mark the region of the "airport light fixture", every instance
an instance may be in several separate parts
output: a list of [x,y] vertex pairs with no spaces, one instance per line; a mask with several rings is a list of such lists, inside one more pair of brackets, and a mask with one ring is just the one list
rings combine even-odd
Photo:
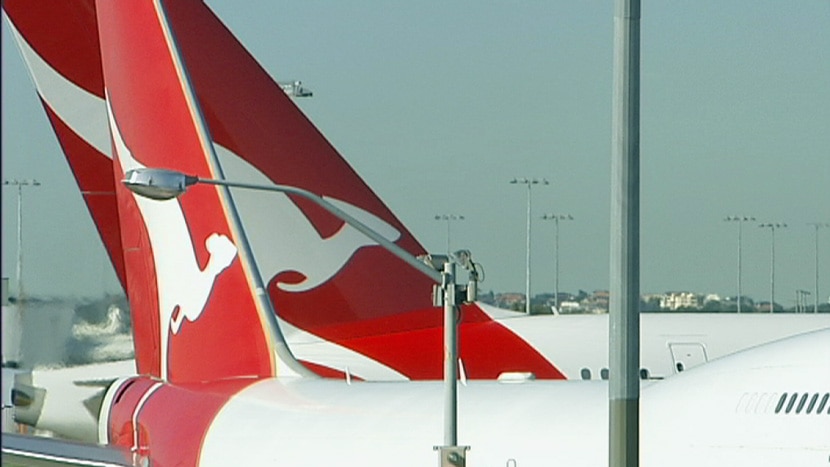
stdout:
[[286,82],[278,82],[278,84],[283,91],[290,97],[298,98],[311,97],[313,96],[313,92],[309,89],[302,86],[302,82],[298,80]]
[[515,178],[510,181],[511,184],[527,185],[527,217],[526,240],[526,314],[530,316],[531,310],[531,292],[530,288],[531,278],[531,191],[532,185],[549,185],[548,179],[541,179]]
[[815,230],[815,280],[814,313],[818,313],[819,299],[819,229],[824,228],[830,227],[830,223],[824,223],[814,222],[812,223],[808,223],[808,225],[813,226]]
[[775,287],[774,283],[775,279],[775,230],[781,228],[786,228],[788,224],[782,223],[765,223],[758,226],[761,228],[769,228],[771,233],[771,257],[770,280],[770,313],[774,313],[775,297]]
[[451,225],[452,221],[462,221],[466,219],[463,215],[449,214],[440,214],[434,216],[435,220],[441,220],[446,221],[447,225],[447,254],[451,255],[452,250],[451,249]]
[[796,313],[801,313],[806,312],[807,306],[807,299],[811,293],[810,291],[800,289],[796,289]]
[[559,312],[559,259],[559,221],[570,221],[574,218],[569,214],[562,215],[550,213],[551,214],[544,214],[540,219],[554,221],[555,229],[555,269],[554,292],[554,306],[557,313]]
[[37,187],[42,184],[36,180],[4,180],[3,186],[16,186],[18,194],[17,199],[17,250],[18,256],[16,269],[17,289],[17,301],[19,307],[24,299],[23,274],[23,263],[22,232],[23,219],[22,217],[23,187]]
[[727,216],[723,221],[730,222],[738,222],[738,228],[737,275],[737,312],[741,314],[742,302],[742,223],[748,221],[756,221],[755,217],[749,216]]
[[[299,196],[313,202],[371,239],[407,264],[431,278],[435,283],[440,284],[444,316],[444,445],[435,447],[440,453],[441,459],[451,463],[442,465],[465,465],[465,453],[469,446],[457,446],[457,386],[458,364],[457,339],[457,295],[460,289],[456,283],[455,262],[449,260],[443,264],[443,271],[439,272],[431,266],[413,256],[369,227],[316,194],[300,188],[286,185],[263,185],[243,183],[224,180],[203,178],[165,169],[142,168],[127,171],[122,182],[127,188],[138,195],[157,200],[169,200],[183,195],[189,187],[198,184],[204,184],[261,191],[277,192]],[[468,301],[476,300],[468,294]],[[470,252],[465,252],[468,261]]]

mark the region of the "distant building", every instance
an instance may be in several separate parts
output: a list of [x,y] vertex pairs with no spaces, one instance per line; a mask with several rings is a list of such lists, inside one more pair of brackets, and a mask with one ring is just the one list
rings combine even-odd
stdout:
[[509,309],[514,309],[518,310],[522,308],[519,306],[525,304],[525,298],[524,294],[518,293],[497,293],[494,298],[494,305],[500,308]]
[[578,313],[582,311],[582,307],[580,303],[575,301],[564,301],[559,303],[559,309],[560,313]]
[[690,292],[669,292],[664,294],[660,301],[660,309],[675,311],[682,308],[685,309],[697,309],[700,307],[699,296]]

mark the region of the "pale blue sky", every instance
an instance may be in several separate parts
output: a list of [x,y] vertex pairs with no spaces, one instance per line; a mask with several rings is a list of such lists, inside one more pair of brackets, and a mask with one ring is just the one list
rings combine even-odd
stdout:
[[[533,293],[553,290],[553,223],[537,220],[545,212],[573,214],[575,221],[561,224],[561,291],[608,288],[610,149],[613,13],[612,1],[467,2],[251,2],[240,8],[239,2],[208,0],[208,4],[277,80],[300,79],[314,91],[314,99],[299,101],[301,108],[428,249],[442,252],[446,247],[446,224],[433,219],[439,213],[463,214],[467,219],[453,225],[453,247],[468,247],[487,270],[483,290],[524,291],[526,190],[508,183],[513,176],[547,177],[551,185],[533,190],[534,231]],[[790,227],[776,232],[776,300],[794,306],[796,289],[814,289],[814,231],[807,222],[830,222],[830,1],[808,0],[786,3],[771,0],[721,1],[643,1],[642,27],[641,140],[641,292],[654,293],[677,290],[735,294],[737,226],[721,220],[731,214],[751,215],[764,222],[786,222]],[[28,291],[41,294],[96,295],[118,287],[4,21],[2,52],[3,178],[38,178],[44,185],[25,194],[24,280]],[[751,223],[744,226],[744,293],[763,301],[769,297],[770,234]],[[15,277],[15,191],[3,187],[3,276]],[[830,295],[830,228],[820,231],[823,299]]]

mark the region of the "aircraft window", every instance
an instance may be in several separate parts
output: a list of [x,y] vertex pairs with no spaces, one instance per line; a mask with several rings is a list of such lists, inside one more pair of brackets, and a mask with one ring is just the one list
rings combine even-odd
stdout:
[[590,380],[591,378],[591,370],[588,368],[583,368],[581,371],[581,379],[584,380]]
[[777,405],[775,409],[775,413],[777,414],[781,411],[786,400],[788,395],[788,393],[784,392],[781,396]]
[[811,413],[818,399],[818,393],[814,394],[810,401],[810,402],[807,407],[806,413],[809,414]]
[[767,412],[767,407],[771,399],[770,394],[765,392],[761,394],[757,404],[753,409],[754,413],[759,413],[759,412],[763,413]]
[[[822,412],[828,400],[829,397],[830,399],[830,394],[825,393],[822,398],[816,413],[819,414]],[[830,409],[828,409],[828,413],[830,414]]]
[[746,413],[750,413],[757,404],[758,398],[758,393],[757,392],[751,394],[747,403],[745,410]]
[[741,408],[745,407],[747,398],[748,398],[748,393],[743,393],[736,407],[735,411],[738,412],[742,409]]
[[774,392],[769,394],[769,397],[766,401],[764,407],[758,407],[764,413],[769,413],[773,408],[778,398],[778,393]]
[[798,393],[793,393],[787,405],[786,409],[786,413],[789,414],[791,411],[793,407],[798,396]]
[[609,369],[607,368],[602,368],[600,372],[601,379],[604,380],[608,380],[609,378]]
[[802,410],[805,404],[808,397],[808,393],[804,393],[806,394],[803,394],[797,406],[796,411],[797,414],[801,413]]
[[646,368],[641,368],[640,371],[640,379],[643,380],[648,380],[650,377],[650,371]]
[[681,362],[677,362],[676,365],[676,369],[678,373],[683,372],[685,368],[683,363]]

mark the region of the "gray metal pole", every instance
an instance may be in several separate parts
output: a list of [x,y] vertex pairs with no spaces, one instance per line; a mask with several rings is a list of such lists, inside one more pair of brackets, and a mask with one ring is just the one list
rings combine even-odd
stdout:
[[447,216],[447,252],[448,256],[451,255],[451,218]]
[[770,313],[774,313],[775,295],[775,284],[774,286],[775,278],[775,230],[778,228],[783,228],[787,227],[787,223],[765,223],[767,224],[762,224],[758,227],[765,228],[769,228],[771,232],[771,256],[770,279],[770,294],[771,298],[770,303]]
[[448,261],[444,266],[442,277],[442,286],[444,297],[444,420],[444,446],[457,446],[457,363],[458,359],[457,354],[456,307],[455,298],[455,265],[454,261]]
[[742,302],[742,236],[742,220],[740,217],[738,221],[739,226],[738,231],[738,274],[737,283],[738,287],[737,308],[737,312],[741,314]]
[[723,220],[728,221],[734,221],[738,222],[737,265],[737,312],[741,314],[742,308],[742,223],[745,221],[755,221],[755,218],[750,216],[728,216]]
[[17,187],[18,194],[17,201],[17,246],[18,258],[16,267],[17,283],[17,287],[18,291],[17,296],[17,302],[20,306],[24,300],[24,292],[22,276],[23,274],[23,259],[22,236],[22,198],[23,194],[22,189],[24,182],[18,182]]
[[611,243],[609,345],[610,382],[609,395],[609,465],[613,467],[624,466],[628,467],[637,466],[639,462],[639,219],[639,106],[640,0],[616,0],[614,24],[614,75],[612,117],[612,174]]
[[531,185],[537,184],[548,185],[549,183],[547,179],[534,179],[523,178],[515,179],[515,178],[509,182],[512,184],[527,184],[527,214],[526,237],[526,314],[530,316],[531,310],[531,293],[530,289],[531,277]]
[[818,242],[819,244],[818,236],[819,224],[816,224],[815,227],[815,292],[814,313],[818,313],[819,293],[819,260],[818,262],[819,253]]
[[555,274],[554,295],[555,293],[554,301],[554,305],[558,314],[559,310],[559,302],[558,298],[559,290],[559,217],[555,217]]
[[23,189],[24,186],[30,186],[35,187],[40,186],[40,182],[34,179],[30,180],[6,180],[2,183],[7,186],[17,186],[17,256],[18,254],[16,269],[17,291],[17,298],[18,306],[21,306],[25,296],[23,281],[23,259],[22,236],[23,220],[22,213],[23,209],[22,205]]
[[775,288],[774,284],[775,276],[775,229],[774,225],[771,229],[771,296],[770,313],[774,313],[775,297]]
[[559,277],[560,273],[559,262],[559,220],[573,220],[573,217],[569,214],[565,215],[557,214],[546,214],[541,217],[544,220],[553,220],[555,223],[555,242],[554,246],[555,248],[555,262],[554,299],[554,305],[558,313],[559,310],[559,301],[558,297],[559,291]]
[[527,188],[527,223],[526,246],[526,314],[531,315],[531,297],[530,293],[531,273],[531,184],[528,179]]
[[814,309],[814,313],[818,313],[819,299],[819,229],[823,227],[830,227],[830,223],[809,223],[808,225],[814,226],[815,232],[815,286],[814,293],[815,291]]

